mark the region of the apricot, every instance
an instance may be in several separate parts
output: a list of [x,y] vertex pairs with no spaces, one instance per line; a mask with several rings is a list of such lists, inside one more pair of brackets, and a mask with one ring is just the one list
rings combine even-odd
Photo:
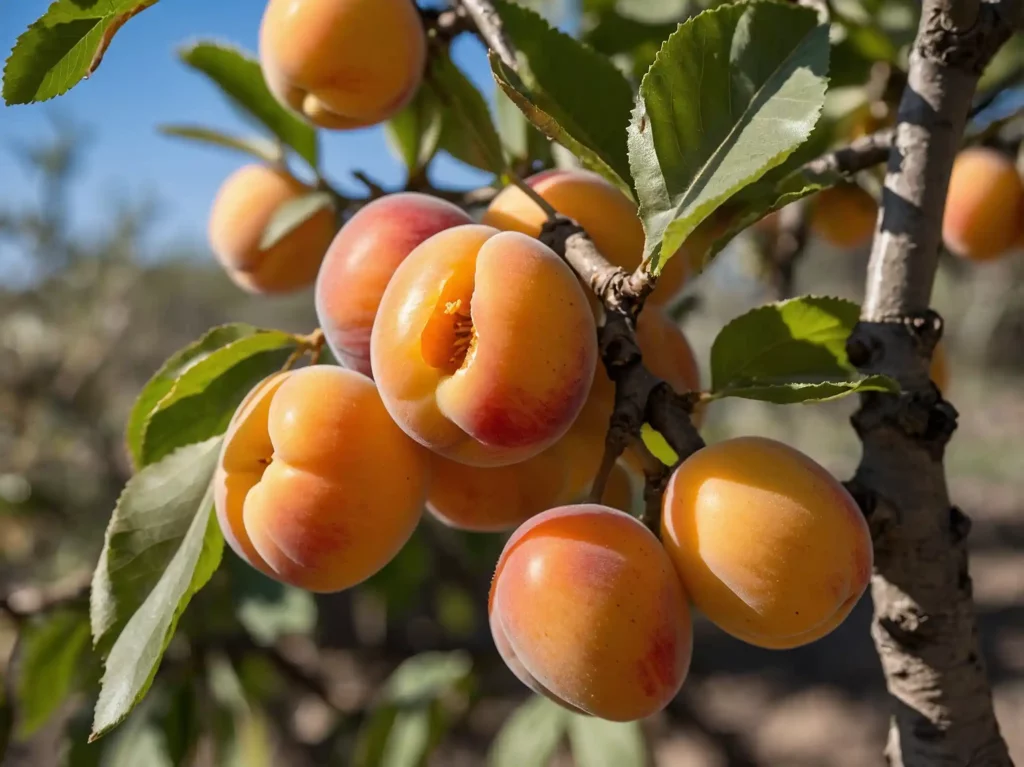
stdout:
[[397,424],[417,441],[450,460],[474,466],[505,466],[537,455],[564,435],[580,413],[592,384],[597,359],[596,327],[583,290],[571,269],[550,248],[524,235],[475,224],[449,228],[424,241],[398,266],[382,297],[371,335],[371,365],[385,405]]
[[955,255],[975,261],[988,261],[1001,257],[1012,249],[1024,231],[1024,186],[1011,158],[995,149],[975,147],[962,150],[955,159],[948,187],[943,220],[942,232],[945,245]]
[[[576,221],[585,229],[603,255],[611,262],[632,272],[641,262],[644,254],[645,235],[636,205],[617,188],[598,174],[589,171],[556,169],[541,172],[524,180],[560,213]],[[509,185],[495,197],[481,219],[482,223],[507,231],[517,231],[538,238],[546,218],[545,213],[518,187]],[[687,278],[686,259],[673,259],[668,263],[649,302],[654,304],[667,302],[677,294]]]
[[313,282],[336,228],[333,211],[326,209],[319,210],[268,248],[261,248],[260,243],[267,225],[280,206],[312,190],[283,170],[254,164],[245,166],[228,177],[219,190],[212,207],[208,225],[209,242],[213,251],[233,282],[248,292],[274,294],[293,292],[305,287]]
[[214,501],[220,526],[231,549],[253,566],[280,581],[312,591],[327,592],[342,590],[365,580],[393,558],[411,535],[421,515],[427,487],[426,454],[391,421],[370,378],[335,366],[315,366],[272,376],[254,388],[238,408],[228,428],[214,480]]
[[654,535],[635,518],[606,506],[587,504],[555,508],[529,519],[509,539],[497,563],[489,598],[490,625],[497,649],[516,676],[530,688],[571,709],[614,721],[633,721],[658,712],[677,694],[688,672],[692,646],[692,627],[686,596],[666,554]]
[[[426,508],[437,518],[451,527],[474,532],[499,532],[513,529],[535,515],[553,507],[581,501],[589,494],[602,458],[604,440],[603,434],[591,439],[580,425],[574,425],[566,436],[538,455],[525,461],[507,466],[491,467],[469,466],[432,454],[430,468],[431,482]],[[632,478],[626,468],[616,465],[610,474],[602,501],[607,505],[628,513],[633,505]]]
[[454,226],[472,223],[472,219],[454,204],[425,194],[407,192],[384,196],[364,206],[343,226],[331,244],[320,268],[315,293],[317,316],[332,352],[346,367],[371,376],[370,335],[381,297],[396,268],[414,248],[434,234]]
[[828,634],[844,620],[865,590],[871,575],[873,556],[869,531],[860,509],[845,488],[822,467],[802,453],[780,442],[760,437],[741,437],[710,445],[687,458],[673,474],[663,500],[662,540],[693,603],[714,623],[733,636],[757,646],[780,650],[807,644]]
[[872,196],[855,184],[842,184],[823,190],[817,194],[813,202],[810,221],[811,230],[818,236],[835,247],[843,249],[855,249],[866,245],[871,239],[874,233],[878,212],[877,204]]
[[426,38],[416,7],[412,0],[269,0],[262,19],[259,35],[259,57],[266,84],[277,99],[316,125],[328,129],[352,129],[375,125],[393,116],[411,100],[422,80],[426,57]]

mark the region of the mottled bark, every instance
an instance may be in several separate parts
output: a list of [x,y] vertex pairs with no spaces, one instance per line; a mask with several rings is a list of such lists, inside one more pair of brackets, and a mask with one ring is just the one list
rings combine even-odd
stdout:
[[965,543],[968,519],[950,504],[943,464],[944,447],[955,429],[957,413],[930,382],[928,372],[930,356],[941,333],[941,321],[928,307],[939,254],[942,216],[949,177],[981,71],[1012,30],[1019,13],[1019,3],[982,4],[952,0],[925,1],[920,26],[910,61],[908,82],[900,104],[894,145],[890,155],[877,233],[870,260],[861,322],[849,342],[850,359],[864,371],[885,373],[901,381],[902,395],[868,394],[852,420],[863,444],[863,455],[851,487],[864,504],[875,538],[875,573],[872,585],[875,613],[872,631],[895,707],[886,752],[892,765],[1011,765],[994,713],[991,692],[979,646]]

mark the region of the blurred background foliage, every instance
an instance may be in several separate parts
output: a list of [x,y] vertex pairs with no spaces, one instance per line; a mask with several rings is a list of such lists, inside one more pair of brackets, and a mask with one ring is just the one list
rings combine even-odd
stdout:
[[[270,301],[241,294],[204,249],[154,248],[146,235],[159,212],[154,201],[130,193],[110,206],[99,230],[85,235],[75,228],[72,202],[93,129],[52,111],[48,133],[13,137],[0,151],[13,153],[35,186],[34,203],[0,209],[0,242],[31,267],[31,280],[7,279],[0,259],[0,597],[6,610],[0,613],[0,735],[5,767],[120,766],[490,765],[858,765],[877,764],[886,726],[884,683],[868,633],[869,600],[835,633],[808,647],[780,654],[746,646],[698,619],[693,669],[681,695],[662,715],[644,723],[646,743],[635,729],[575,717],[527,692],[498,659],[487,628],[486,593],[503,536],[458,533],[427,519],[397,559],[367,583],[348,592],[317,597],[270,581],[226,551],[224,564],[185,614],[149,697],[116,733],[91,746],[85,743],[99,670],[89,647],[86,591],[109,514],[130,472],[122,439],[125,417],[137,392],[165,358],[212,326],[232,321],[307,333],[317,323],[308,294]],[[1003,723],[1024,721],[1024,312],[1024,255],[1017,255],[981,268],[944,255],[934,304],[948,320],[945,342],[952,365],[948,395],[962,415],[947,461],[953,498],[973,517],[972,566],[986,654]],[[703,7],[687,0],[534,0],[529,4],[580,35],[638,80],[678,21]],[[870,102],[879,60],[899,69],[916,25],[914,2],[835,2],[847,35],[835,42],[833,108],[840,116]],[[856,464],[858,443],[847,421],[853,401],[797,409],[731,399],[711,406],[704,432],[708,442],[745,432],[778,437],[807,452],[844,478]],[[780,294],[780,284],[755,235],[738,237],[687,297],[680,319],[701,360],[723,322]],[[784,291],[859,297],[868,252],[842,252],[813,237]],[[1015,39],[986,76],[987,88],[1016,83],[1024,66],[1021,42]],[[1002,98],[989,106],[991,141],[1011,140],[1018,108]],[[1007,725],[1012,754],[1024,762],[1024,734]]]

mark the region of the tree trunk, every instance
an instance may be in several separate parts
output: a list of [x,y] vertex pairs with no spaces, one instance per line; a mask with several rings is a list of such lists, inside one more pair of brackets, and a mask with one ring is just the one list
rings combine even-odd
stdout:
[[871,589],[875,607],[872,633],[895,705],[886,753],[891,765],[1011,765],[994,713],[991,692],[980,650],[965,543],[970,521],[949,502],[943,463],[944,447],[955,429],[957,414],[928,379],[929,359],[941,332],[941,321],[928,307],[937,264],[946,188],[980,73],[997,48],[1008,38],[1020,13],[1020,2],[988,4],[958,0],[926,0],[910,63],[908,83],[900,104],[895,142],[891,152],[877,231],[870,259],[862,318],[849,343],[850,360],[863,370],[888,374],[902,383],[901,395],[866,395],[852,421],[863,443],[863,456],[850,487],[865,507],[875,540],[875,572]]

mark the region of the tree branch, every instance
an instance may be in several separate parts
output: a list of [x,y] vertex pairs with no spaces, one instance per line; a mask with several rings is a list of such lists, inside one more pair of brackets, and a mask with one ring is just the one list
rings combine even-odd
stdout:
[[824,175],[830,173],[837,173],[845,175],[851,175],[884,162],[888,159],[895,135],[895,129],[889,128],[857,139],[849,145],[830,152],[805,164],[802,170],[809,175]]
[[965,549],[966,525],[956,523],[963,515],[951,511],[942,460],[944,448],[956,425],[956,412],[929,381],[929,359],[941,332],[941,321],[928,307],[937,264],[947,184],[981,70],[1019,22],[1021,1],[979,4],[976,0],[925,0],[900,109],[886,177],[878,228],[870,259],[862,318],[848,344],[851,361],[864,371],[884,373],[901,381],[901,395],[866,394],[852,422],[863,443],[862,459],[852,483],[872,525],[875,541],[875,572],[872,585],[875,613],[872,632],[895,706],[886,755],[891,765],[1011,765],[994,713],[990,689],[980,652]]

